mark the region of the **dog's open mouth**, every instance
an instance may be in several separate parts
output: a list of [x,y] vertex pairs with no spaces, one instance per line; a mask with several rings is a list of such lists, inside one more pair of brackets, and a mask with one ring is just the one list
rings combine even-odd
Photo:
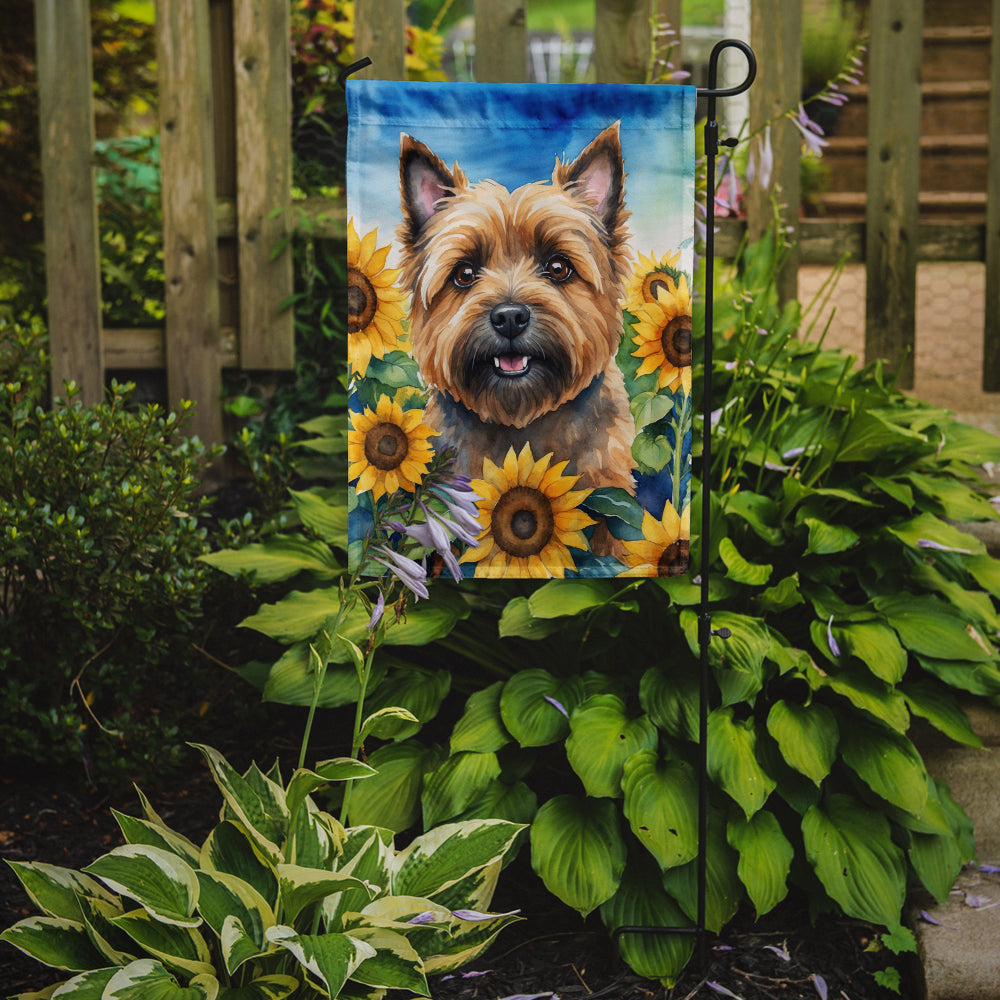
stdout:
[[497,373],[506,376],[521,376],[528,372],[530,364],[530,357],[526,355],[496,355],[493,359],[494,368]]

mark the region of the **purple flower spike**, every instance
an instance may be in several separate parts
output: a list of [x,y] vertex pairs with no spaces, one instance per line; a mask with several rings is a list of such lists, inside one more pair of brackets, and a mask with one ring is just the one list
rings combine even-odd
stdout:
[[917,540],[917,547],[971,555],[971,550],[962,548],[948,546],[929,539],[921,538]]
[[407,923],[417,925],[436,921],[436,914],[432,911],[426,911],[411,918]]
[[384,596],[380,589],[377,600],[367,626],[369,632],[373,631],[382,617],[385,607]]
[[772,952],[784,961],[789,963],[790,959],[790,954],[786,949],[772,945],[765,945],[763,950],[768,950]]
[[569,714],[566,709],[558,700],[551,696],[545,695],[543,699],[552,705],[562,714],[569,719]]
[[384,545],[373,549],[373,559],[387,568],[418,598],[427,598],[429,594],[426,585],[426,572],[425,568],[413,560],[396,552]]
[[827,636],[829,648],[833,656],[839,658],[841,655],[841,650],[832,633],[832,626],[833,616],[832,613],[828,621]]

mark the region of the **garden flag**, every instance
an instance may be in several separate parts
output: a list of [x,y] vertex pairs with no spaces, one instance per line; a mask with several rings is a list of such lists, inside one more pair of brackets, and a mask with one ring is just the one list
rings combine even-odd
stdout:
[[695,90],[677,86],[419,83],[348,80],[348,333],[351,388],[349,443],[349,521],[353,550],[378,521],[379,505],[422,502],[420,483],[437,456],[447,455],[475,491],[479,524],[449,554],[450,573],[479,577],[670,576],[686,573],[689,557]]

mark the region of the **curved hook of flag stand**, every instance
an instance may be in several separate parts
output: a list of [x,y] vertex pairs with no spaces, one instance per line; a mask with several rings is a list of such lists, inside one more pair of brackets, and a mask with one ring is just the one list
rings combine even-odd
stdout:
[[[709,606],[709,545],[711,510],[708,495],[711,460],[711,426],[714,271],[715,191],[715,162],[721,145],[736,146],[737,138],[719,139],[719,127],[716,117],[716,99],[745,93],[755,80],[757,68],[756,58],[749,44],[737,39],[723,39],[715,45],[710,55],[708,77],[709,87],[697,89],[697,96],[707,98],[707,118],[704,131],[707,172],[705,257],[706,267],[705,293],[702,478],[702,518],[701,529],[700,606],[698,620],[698,635],[700,659],[699,732],[699,775],[697,885],[697,915],[694,927],[620,926],[612,933],[613,940],[620,948],[620,937],[625,934],[696,934],[698,963],[703,972],[706,967],[707,815],[708,811],[707,726],[710,675],[708,658],[709,646],[713,636],[724,639],[730,636],[729,629],[712,630]],[[747,76],[737,87],[717,88],[718,60],[726,48],[736,48],[744,53],[748,65]]]
[[[699,848],[697,860],[697,919],[694,927],[625,926],[617,927],[611,936],[617,947],[623,934],[692,934],[697,936],[698,960],[702,971],[706,965],[706,917],[708,780],[707,773],[707,725],[709,690],[708,650],[712,637],[729,638],[729,629],[712,630],[709,606],[709,556],[710,508],[708,490],[711,462],[712,333],[713,323],[715,202],[715,162],[721,145],[736,146],[737,138],[719,139],[719,126],[716,120],[716,100],[746,92],[755,80],[757,69],[755,54],[747,43],[734,39],[723,39],[715,45],[710,55],[708,71],[709,87],[697,89],[697,96],[707,98],[707,117],[704,132],[707,167],[707,190],[705,251],[706,263],[704,351],[702,490],[700,597],[698,637],[701,657],[699,711],[699,791],[698,814]],[[717,88],[718,63],[722,52],[728,48],[736,48],[744,53],[748,66],[747,76],[739,85],[728,88]],[[372,64],[372,59],[365,57],[341,69],[337,83],[345,89],[347,77]]]

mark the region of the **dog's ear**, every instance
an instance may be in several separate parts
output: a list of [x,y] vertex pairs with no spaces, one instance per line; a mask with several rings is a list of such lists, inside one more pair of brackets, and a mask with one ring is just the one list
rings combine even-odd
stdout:
[[615,239],[618,227],[624,220],[624,183],[625,175],[619,135],[619,122],[603,130],[569,165],[557,164],[553,174],[553,182],[572,187],[593,207],[604,224],[610,238]]
[[428,220],[439,208],[441,199],[453,196],[457,185],[457,180],[465,181],[456,166],[455,174],[449,171],[442,160],[423,143],[406,134],[401,134],[400,183],[401,205],[403,216],[409,223],[409,243],[414,241]]

